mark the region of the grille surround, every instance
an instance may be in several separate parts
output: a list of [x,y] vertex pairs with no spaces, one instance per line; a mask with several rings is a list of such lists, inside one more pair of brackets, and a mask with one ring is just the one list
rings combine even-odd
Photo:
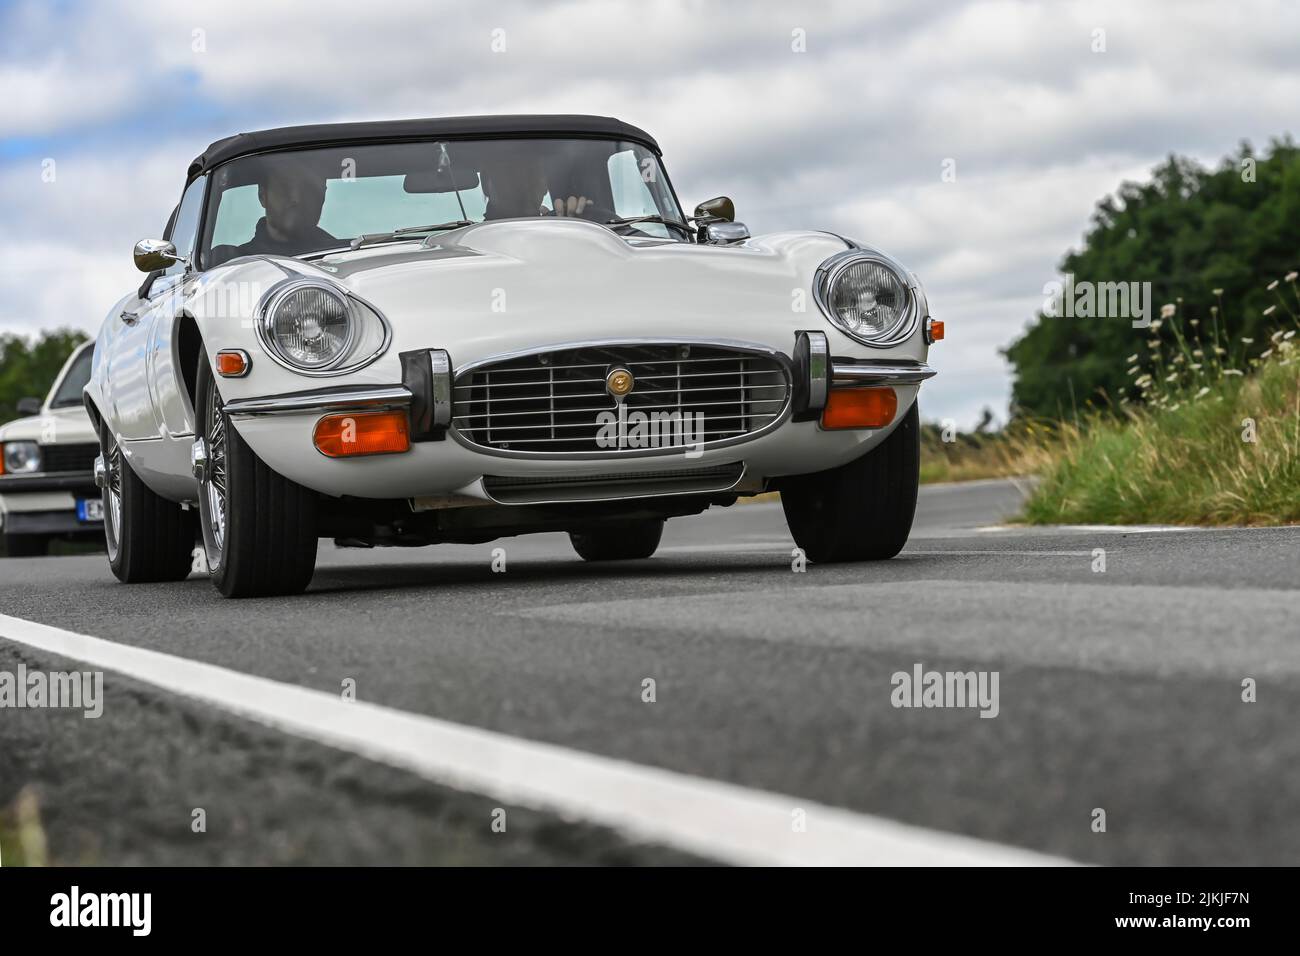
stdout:
[[752,343],[701,339],[619,339],[559,344],[493,356],[458,368],[454,377],[451,435],[460,443],[476,451],[503,457],[531,459],[610,459],[684,454],[682,443],[658,447],[599,447],[595,440],[598,414],[617,411],[618,405],[605,388],[605,375],[613,368],[628,368],[637,382],[624,401],[629,411],[702,414],[703,434],[689,436],[707,450],[739,444],[769,432],[788,419],[791,410],[793,371],[789,358],[776,349]]

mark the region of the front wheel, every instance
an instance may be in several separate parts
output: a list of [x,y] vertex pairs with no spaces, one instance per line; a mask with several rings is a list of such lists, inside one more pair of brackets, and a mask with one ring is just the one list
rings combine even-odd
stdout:
[[313,577],[317,553],[316,494],[270,469],[247,445],[227,417],[205,354],[200,353],[196,383],[198,428],[207,456],[199,491],[200,524],[210,579],[225,597],[269,596],[301,593]]
[[665,522],[659,518],[627,524],[615,525],[592,531],[570,532],[571,543],[578,555],[587,561],[631,560],[648,558],[654,554],[660,543]]
[[784,480],[781,489],[781,499],[791,535],[810,561],[822,563],[889,559],[900,553],[909,536],[915,512],[919,482],[920,427],[916,402],[881,444],[861,458],[834,469]]

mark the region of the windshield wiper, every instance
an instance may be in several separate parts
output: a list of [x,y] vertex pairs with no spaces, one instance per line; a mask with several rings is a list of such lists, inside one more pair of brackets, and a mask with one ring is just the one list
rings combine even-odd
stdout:
[[390,241],[416,235],[463,227],[475,224],[468,220],[462,219],[431,225],[400,228],[386,233],[364,234],[353,240],[350,245],[351,249],[356,250],[364,245],[376,242]]
[[678,220],[668,219],[660,215],[653,214],[633,217],[618,217],[608,220],[605,224],[613,226],[630,226],[642,223],[655,223],[673,227],[681,230],[688,238],[694,235],[694,230],[686,223]]

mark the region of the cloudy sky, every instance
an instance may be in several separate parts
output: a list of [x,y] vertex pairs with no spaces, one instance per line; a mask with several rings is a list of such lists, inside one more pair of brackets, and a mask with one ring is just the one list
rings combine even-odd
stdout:
[[134,240],[158,234],[179,195],[185,164],[209,142],[232,132],[298,123],[500,112],[582,112],[619,116],[656,134],[684,204],[727,193],[753,232],[823,227],[888,249],[921,275],[949,338],[931,354],[941,373],[922,396],[924,417],[972,424],[986,404],[1004,416],[1010,376],[999,351],[1030,321],[1063,254],[1080,240],[1096,200],[1176,151],[1212,164],[1246,138],[1261,144],[1300,125],[1300,2],[1133,2],[1097,3],[947,2],[745,3],[657,0],[546,3],[415,0],[295,4],[248,0],[165,4],[0,0],[0,332],[29,332],[59,324],[95,330],[109,306],[138,280],[129,257]]

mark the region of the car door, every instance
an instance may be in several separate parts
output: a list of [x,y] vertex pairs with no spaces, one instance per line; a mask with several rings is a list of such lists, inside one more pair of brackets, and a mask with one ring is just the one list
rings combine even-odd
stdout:
[[[110,375],[120,437],[127,440],[150,439],[188,433],[189,427],[174,364],[172,342],[176,317],[184,300],[185,285],[194,280],[194,273],[187,262],[178,262],[147,280],[134,307],[124,309],[119,319],[123,324],[116,341]],[[164,237],[175,243],[178,254],[189,259],[193,254],[207,181],[201,178],[187,187]]]

